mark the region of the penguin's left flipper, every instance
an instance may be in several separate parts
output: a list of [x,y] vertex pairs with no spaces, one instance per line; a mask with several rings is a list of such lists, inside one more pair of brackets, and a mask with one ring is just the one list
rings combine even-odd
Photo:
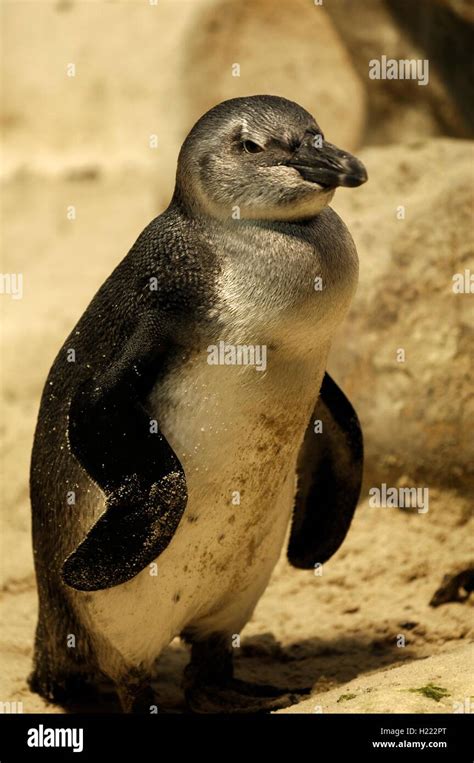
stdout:
[[131,337],[124,344],[114,363],[99,375],[93,376],[82,383],[71,401],[68,430],[70,449],[85,470],[104,492],[106,499],[105,511],[88,532],[84,539],[65,561],[62,568],[62,577],[65,583],[75,589],[87,591],[110,588],[130,580],[155,559],[169,544],[183,515],[187,499],[186,480],[181,464],[167,441],[147,412],[143,404],[163,364],[166,348],[166,330],[154,314],[146,314],[139,321]]
[[[363,438],[358,418],[351,404],[330,376],[326,373],[323,380],[318,401],[304,438],[298,458],[297,469],[297,488],[287,557],[294,567],[308,569],[326,561],[335,553],[342,543],[349,528],[360,494],[363,466]],[[322,424],[322,429],[316,424],[319,420]]]

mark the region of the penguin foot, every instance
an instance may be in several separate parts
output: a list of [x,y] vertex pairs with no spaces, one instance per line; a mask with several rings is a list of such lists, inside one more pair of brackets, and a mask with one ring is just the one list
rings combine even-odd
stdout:
[[188,688],[185,693],[187,705],[192,712],[204,714],[209,713],[242,713],[250,714],[271,712],[297,703],[305,692],[299,690],[294,692],[268,685],[259,685],[232,678],[222,685],[200,683]]
[[190,710],[197,713],[266,713],[287,707],[298,702],[302,696],[310,693],[311,689],[299,689],[295,690],[268,685],[251,683],[234,677],[233,662],[233,653],[229,637],[224,634],[213,634],[203,641],[192,641],[191,660],[184,670],[184,686],[186,702]]

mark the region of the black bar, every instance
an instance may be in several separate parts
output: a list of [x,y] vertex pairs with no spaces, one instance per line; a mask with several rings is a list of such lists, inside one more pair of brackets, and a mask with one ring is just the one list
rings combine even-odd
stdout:
[[[338,755],[362,755],[361,760],[369,758],[376,760],[416,758],[421,761],[441,760],[473,763],[472,716],[465,714],[402,715],[314,714],[252,715],[222,715],[158,714],[140,715],[0,714],[0,763],[16,763],[20,761],[110,761],[115,754],[118,760],[128,759],[133,763],[152,761],[183,755],[188,751],[194,756],[224,759],[237,755],[245,761],[245,754],[254,757],[257,749],[268,759],[273,750],[281,759],[286,754],[294,761],[300,759],[318,761],[329,752]],[[28,745],[28,738],[32,742],[68,742],[79,750],[75,753],[72,747],[33,747]],[[81,751],[80,730],[84,731]],[[58,737],[55,729],[65,729]]]

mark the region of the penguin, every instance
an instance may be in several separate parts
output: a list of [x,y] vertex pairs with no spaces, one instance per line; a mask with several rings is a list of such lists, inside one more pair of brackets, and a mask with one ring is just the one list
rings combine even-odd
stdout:
[[359,187],[368,177],[360,160],[328,142],[313,116],[298,104],[277,96],[262,95],[225,100],[202,116],[187,136],[179,153],[175,188],[170,205],[144,229],[129,252],[98,291],[56,357],[44,387],[33,444],[30,480],[34,558],[40,602],[30,687],[48,700],[67,703],[105,677],[114,685],[124,713],[151,707],[153,669],[162,650],[178,635],[190,646],[190,661],[184,672],[184,696],[192,712],[264,712],[293,703],[296,695],[287,688],[256,685],[237,680],[233,672],[233,645],[263,594],[287,537],[289,564],[305,571],[325,562],[338,550],[348,530],[360,494],[363,460],[362,432],[353,406],[325,370],[333,334],[347,313],[359,277],[356,248],[344,223],[329,205],[337,187]]

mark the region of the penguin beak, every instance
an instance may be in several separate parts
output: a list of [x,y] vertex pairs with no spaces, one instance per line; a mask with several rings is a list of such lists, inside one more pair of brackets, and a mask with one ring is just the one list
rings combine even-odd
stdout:
[[286,164],[299,172],[303,179],[320,185],[324,188],[334,188],[339,186],[356,187],[366,182],[368,177],[365,167],[356,157],[323,140],[321,135],[310,132],[305,137],[292,158]]

